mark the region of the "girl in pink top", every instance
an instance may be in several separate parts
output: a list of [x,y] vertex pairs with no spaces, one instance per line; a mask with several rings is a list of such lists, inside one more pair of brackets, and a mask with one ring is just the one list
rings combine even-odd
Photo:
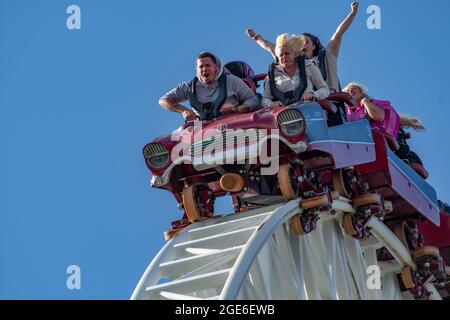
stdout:
[[367,89],[364,85],[353,82],[344,87],[343,91],[349,93],[356,101],[356,105],[352,107],[346,106],[347,122],[360,120],[368,117],[373,128],[378,128],[382,133],[391,135],[395,139],[396,139],[399,127],[400,118],[398,114],[392,106],[390,102],[385,100],[378,100],[369,98],[367,94]]

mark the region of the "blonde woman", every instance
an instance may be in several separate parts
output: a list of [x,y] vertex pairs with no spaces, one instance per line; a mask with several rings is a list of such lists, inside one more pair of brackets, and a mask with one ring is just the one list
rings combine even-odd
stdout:
[[277,36],[276,42],[275,53],[278,59],[278,63],[270,66],[268,77],[265,83],[262,104],[263,107],[286,106],[303,101],[307,101],[320,100],[326,98],[330,93],[328,86],[323,79],[319,69],[312,62],[301,55],[305,42],[300,36],[294,35],[289,36],[287,33]]

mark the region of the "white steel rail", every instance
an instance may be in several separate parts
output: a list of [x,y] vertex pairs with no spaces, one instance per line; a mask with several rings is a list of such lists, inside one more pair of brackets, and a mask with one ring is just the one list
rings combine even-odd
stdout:
[[[218,217],[191,225],[165,245],[153,260],[140,280],[130,299],[170,299],[174,300],[219,299],[231,300],[244,299],[413,299],[412,295],[401,291],[396,277],[404,265],[416,268],[410,253],[384,223],[375,218],[370,221],[372,236],[367,241],[358,241],[346,235],[341,226],[342,214],[355,212],[348,199],[340,197],[332,204],[332,210],[321,213],[316,230],[305,236],[297,236],[292,233],[289,222],[291,217],[301,212],[298,199],[286,203],[265,207],[242,213]],[[381,272],[381,287],[370,287],[369,266],[378,268]],[[376,249],[385,247],[396,259],[388,261],[377,261]],[[428,288],[432,293],[431,299],[439,299],[440,295],[433,286],[429,284]]]

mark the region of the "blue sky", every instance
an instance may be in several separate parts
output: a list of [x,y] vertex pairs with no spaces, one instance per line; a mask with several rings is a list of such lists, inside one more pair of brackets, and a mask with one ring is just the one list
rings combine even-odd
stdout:
[[[179,115],[166,112],[158,106],[158,98],[178,83],[193,78],[195,54],[204,50],[213,51],[225,61],[245,60],[259,73],[265,72],[272,58],[246,37],[244,30],[250,26],[267,38],[274,39],[278,33],[315,32],[326,44],[339,22],[349,13],[350,1],[259,1],[164,1],[48,0],[44,1],[0,0],[0,130],[1,135],[0,182],[0,299],[128,299],[146,267],[164,243],[162,234],[181,213],[169,193],[149,187],[150,174],[141,155],[143,145],[158,136],[170,132],[182,122]],[[450,155],[448,125],[450,117],[448,92],[450,65],[447,59],[450,3],[444,0],[420,1],[361,1],[359,14],[344,40],[339,61],[341,82],[357,81],[366,83],[373,97],[391,100],[397,111],[421,117],[428,131],[413,135],[411,145],[421,156],[430,175],[429,182],[435,187],[440,198],[450,202],[448,159]],[[381,7],[382,30],[368,30],[366,9],[372,3]],[[73,3],[81,8],[81,30],[68,30],[66,8]],[[81,290],[68,290],[66,269],[70,264],[81,267]],[[228,207],[227,200],[220,200],[218,212],[225,213]]]

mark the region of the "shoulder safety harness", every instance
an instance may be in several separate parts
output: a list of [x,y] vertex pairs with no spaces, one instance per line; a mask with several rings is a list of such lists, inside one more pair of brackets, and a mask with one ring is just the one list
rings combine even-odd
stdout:
[[197,113],[201,121],[206,120],[211,120],[220,116],[220,108],[226,99],[227,95],[226,80],[226,74],[222,74],[218,79],[219,83],[219,93],[215,101],[204,103],[199,102],[196,95],[196,85],[198,80],[197,76],[190,82],[188,94],[188,98],[191,106]]
[[293,91],[283,92],[276,87],[274,74],[276,65],[275,63],[271,64],[268,73],[270,91],[274,101],[279,101],[287,106],[297,102],[300,102],[305,90],[307,86],[307,82],[305,66],[305,56],[300,56],[296,58],[297,63],[299,72],[300,80],[299,84]]

